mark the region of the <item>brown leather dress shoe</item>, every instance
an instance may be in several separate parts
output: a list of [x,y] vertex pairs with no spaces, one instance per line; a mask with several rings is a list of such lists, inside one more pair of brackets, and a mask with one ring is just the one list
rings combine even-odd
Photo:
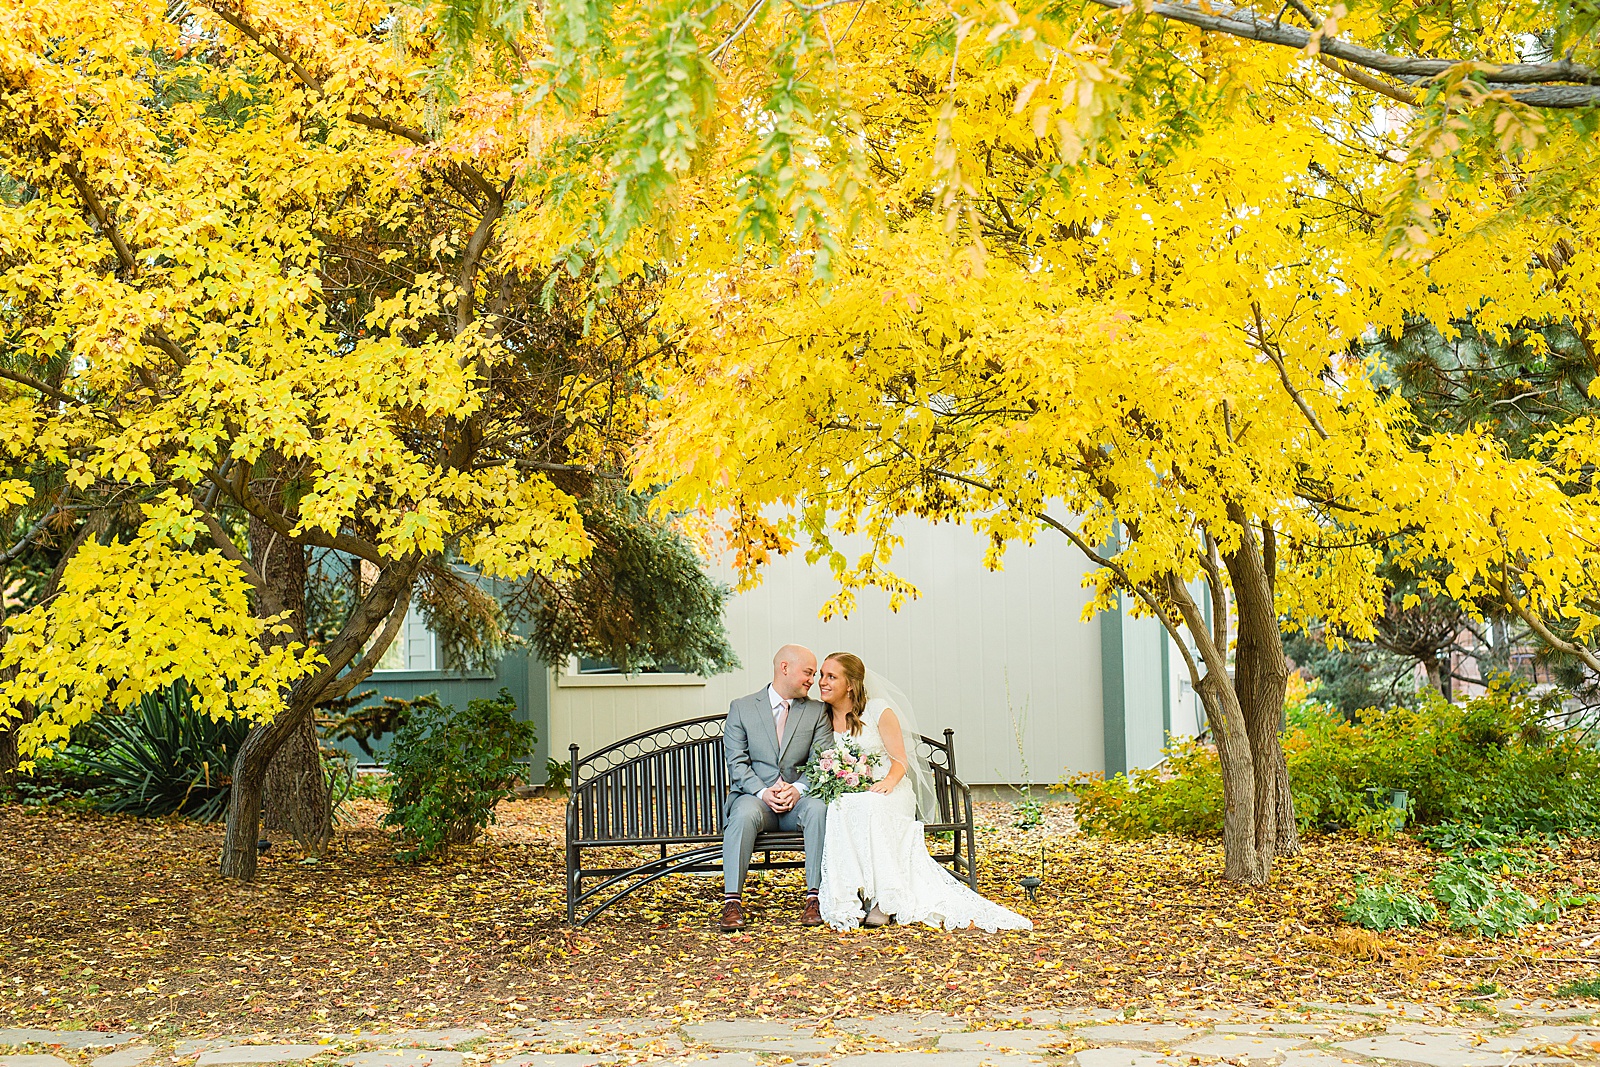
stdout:
[[820,905],[817,897],[808,897],[801,916],[801,925],[808,927],[820,926],[823,922],[820,911]]
[[720,919],[720,928],[722,932],[729,933],[741,930],[747,925],[740,901],[730,900],[724,903]]

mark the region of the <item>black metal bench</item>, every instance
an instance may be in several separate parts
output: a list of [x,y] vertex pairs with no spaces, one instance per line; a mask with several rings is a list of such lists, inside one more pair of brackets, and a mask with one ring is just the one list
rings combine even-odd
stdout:
[[[668,725],[628,738],[580,759],[578,745],[571,745],[571,772],[566,831],[566,895],[568,922],[582,926],[608,907],[659,878],[674,873],[721,872],[722,805],[731,787],[722,736],[726,715],[715,715]],[[942,742],[923,736],[918,753],[930,763],[940,810],[938,820],[925,823],[928,833],[949,834],[949,852],[935,851],[934,858],[951,865],[955,874],[976,888],[974,825],[970,789],[956,776],[952,730],[945,730]],[[773,853],[804,852],[800,833],[774,832],[758,836],[753,869],[802,868],[804,858],[774,859]],[[633,866],[584,867],[586,851],[647,848],[656,854]],[[585,889],[586,880],[601,881]]]

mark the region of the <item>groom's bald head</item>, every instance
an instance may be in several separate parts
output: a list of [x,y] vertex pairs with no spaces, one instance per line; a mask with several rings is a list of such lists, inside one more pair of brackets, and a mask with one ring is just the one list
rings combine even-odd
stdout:
[[809,692],[817,666],[815,654],[803,646],[795,644],[786,644],[776,652],[773,662],[773,689],[784,699],[791,700],[803,697]]

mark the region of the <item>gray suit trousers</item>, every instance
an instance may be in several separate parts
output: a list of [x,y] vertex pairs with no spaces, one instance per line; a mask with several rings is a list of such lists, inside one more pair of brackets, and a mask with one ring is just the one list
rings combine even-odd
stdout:
[[805,873],[807,890],[817,890],[820,886],[822,855],[828,805],[811,796],[802,796],[792,810],[781,814],[775,813],[758,797],[748,794],[738,794],[729,798],[723,843],[723,866],[726,893],[741,893],[753,855],[757,835],[764,831],[802,831],[804,838]]

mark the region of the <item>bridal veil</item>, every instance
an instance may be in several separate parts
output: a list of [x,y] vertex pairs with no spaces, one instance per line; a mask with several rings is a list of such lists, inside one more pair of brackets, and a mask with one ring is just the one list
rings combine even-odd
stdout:
[[896,714],[903,740],[908,764],[906,776],[912,782],[916,803],[916,818],[923,823],[940,821],[940,810],[929,764],[921,755],[922,734],[911,703],[903,691],[869,667],[865,674],[866,698],[884,700]]

